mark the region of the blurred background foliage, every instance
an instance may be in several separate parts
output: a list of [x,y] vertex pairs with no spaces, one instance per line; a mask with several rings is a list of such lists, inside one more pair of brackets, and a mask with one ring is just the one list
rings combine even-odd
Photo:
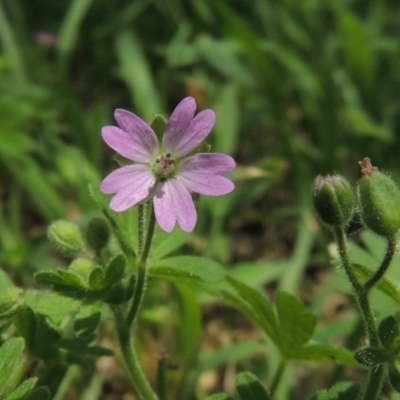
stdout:
[[301,286],[306,267],[327,265],[326,242],[314,223],[310,189],[315,175],[339,172],[354,180],[358,177],[358,161],[369,155],[373,163],[397,176],[400,147],[400,8],[397,0],[374,1],[358,0],[167,0],[81,0],[59,1],[35,0],[0,0],[0,264],[22,283],[29,284],[31,277],[27,272],[51,267],[57,260],[49,258],[45,230],[50,221],[62,217],[83,221],[97,211],[87,191],[88,182],[95,185],[116,166],[100,135],[101,126],[114,123],[113,110],[118,107],[131,110],[150,123],[155,113],[169,114],[182,97],[195,96],[199,109],[212,108],[217,112],[217,124],[209,139],[213,151],[230,153],[239,165],[232,176],[238,189],[228,197],[200,199],[199,225],[189,243],[193,252],[207,254],[227,265],[234,264],[233,275],[260,287],[273,280],[282,289],[297,292]]

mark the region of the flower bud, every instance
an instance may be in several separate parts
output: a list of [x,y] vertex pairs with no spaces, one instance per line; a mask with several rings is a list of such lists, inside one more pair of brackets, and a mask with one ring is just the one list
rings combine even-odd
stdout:
[[93,249],[99,251],[103,249],[107,244],[110,236],[109,228],[107,223],[104,219],[100,218],[93,218],[89,223],[86,230],[86,239],[89,246]]
[[84,258],[79,257],[79,258],[74,259],[69,266],[69,271],[75,273],[80,276],[87,281],[92,271],[96,266],[96,264],[91,260]]
[[10,287],[2,288],[0,292],[0,320],[11,317],[14,313],[15,314],[22,303],[21,296],[22,290],[18,288],[12,286]]
[[314,206],[318,216],[322,222],[329,226],[342,226],[347,224],[350,220],[353,214],[354,206],[354,198],[353,191],[349,183],[342,176],[334,175],[336,176],[317,177],[314,188]]
[[387,237],[395,234],[400,228],[400,191],[392,179],[386,175],[378,171],[377,168],[372,166],[369,159],[365,158],[360,164],[364,175],[358,183],[357,188],[357,193],[358,203],[362,220],[367,227],[379,235]]
[[74,257],[78,255],[82,252],[83,248],[83,240],[81,232],[78,227],[74,224],[68,221],[64,220],[58,220],[50,225],[47,232],[49,240],[65,255]]

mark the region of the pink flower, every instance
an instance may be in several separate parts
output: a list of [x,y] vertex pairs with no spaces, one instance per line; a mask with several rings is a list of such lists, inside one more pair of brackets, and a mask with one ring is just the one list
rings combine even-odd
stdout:
[[164,231],[171,232],[177,221],[184,231],[191,232],[195,227],[197,215],[191,192],[213,196],[225,195],[234,189],[234,184],[223,175],[235,168],[235,161],[230,156],[216,153],[191,153],[209,134],[215,124],[215,113],[211,110],[204,110],[194,117],[196,106],[194,98],[187,97],[178,104],[167,123],[160,146],[156,135],[149,125],[134,114],[118,108],[114,114],[119,127],[107,126],[102,129],[102,136],[107,145],[124,157],[134,162],[133,163],[115,170],[102,181],[100,188],[103,193],[114,194],[109,207],[118,213],[152,198],[157,222]]

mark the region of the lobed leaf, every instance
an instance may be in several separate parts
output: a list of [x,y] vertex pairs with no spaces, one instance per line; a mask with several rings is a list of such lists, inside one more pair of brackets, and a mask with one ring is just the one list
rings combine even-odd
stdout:
[[237,376],[236,381],[236,388],[239,396],[241,400],[273,400],[268,393],[262,385],[256,376],[250,372],[247,371],[242,373]]

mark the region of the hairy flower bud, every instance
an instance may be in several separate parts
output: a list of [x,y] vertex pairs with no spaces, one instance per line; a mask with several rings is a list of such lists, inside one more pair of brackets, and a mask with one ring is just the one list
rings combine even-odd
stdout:
[[69,266],[69,271],[70,271],[80,276],[84,279],[87,280],[93,270],[96,266],[96,264],[91,260],[84,258],[79,257],[75,259],[74,259]]
[[82,252],[83,248],[83,240],[82,235],[78,227],[74,224],[68,221],[64,220],[58,220],[50,225],[47,232],[49,240],[64,254],[70,256],[77,256]]
[[110,236],[109,228],[107,223],[104,219],[100,218],[93,218],[89,223],[86,230],[86,239],[89,246],[95,250],[98,251],[102,250],[107,244]]
[[21,296],[22,290],[16,287],[11,286],[11,287],[2,288],[0,292],[0,321],[3,319],[8,318],[15,314],[22,303]]
[[317,177],[314,187],[314,194],[313,198],[314,202],[314,206],[318,216],[323,223],[329,226],[342,226],[347,224],[353,215],[354,205],[354,198],[353,191],[349,183],[342,176],[334,175],[336,176]]
[[378,171],[377,168],[372,166],[369,159],[365,158],[360,164],[362,168],[363,178],[358,182],[357,189],[357,193],[358,203],[362,220],[367,227],[379,235],[387,237],[395,234],[400,228],[400,192],[397,186],[390,177]]

